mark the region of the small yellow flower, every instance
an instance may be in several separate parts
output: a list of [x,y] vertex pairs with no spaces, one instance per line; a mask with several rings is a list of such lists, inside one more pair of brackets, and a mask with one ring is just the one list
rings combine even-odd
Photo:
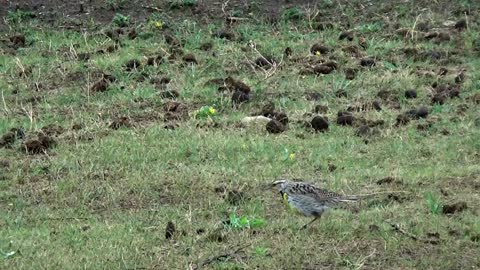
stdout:
[[296,153],[290,153],[289,155],[289,159],[292,160],[294,160],[296,155],[294,154]]
[[214,115],[216,113],[216,109],[212,107],[210,107],[208,112],[209,112],[210,115]]
[[316,51],[315,55],[316,53],[316,56],[320,56],[321,55],[320,51]]
[[158,28],[162,28],[163,25],[161,21],[155,21],[154,24],[155,27]]

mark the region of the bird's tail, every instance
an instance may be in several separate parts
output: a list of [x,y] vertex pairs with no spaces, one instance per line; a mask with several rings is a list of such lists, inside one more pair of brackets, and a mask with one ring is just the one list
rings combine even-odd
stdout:
[[338,199],[339,202],[355,202],[361,199],[361,197],[355,195],[351,195],[349,196],[345,196]]
[[367,194],[356,195],[352,195],[344,196],[338,199],[338,201],[343,202],[353,202],[358,201],[363,199],[372,197],[385,194],[404,193],[409,193],[406,191],[386,191],[384,192],[379,192]]

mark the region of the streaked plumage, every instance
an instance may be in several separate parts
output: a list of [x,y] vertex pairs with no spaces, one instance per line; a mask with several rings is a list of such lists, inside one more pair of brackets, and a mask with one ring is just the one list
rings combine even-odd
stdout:
[[281,194],[286,205],[304,215],[314,217],[314,220],[303,227],[305,227],[319,218],[327,210],[342,202],[351,202],[360,199],[356,196],[345,196],[323,189],[317,187],[310,183],[289,181],[290,180],[282,179],[274,182],[272,184]]

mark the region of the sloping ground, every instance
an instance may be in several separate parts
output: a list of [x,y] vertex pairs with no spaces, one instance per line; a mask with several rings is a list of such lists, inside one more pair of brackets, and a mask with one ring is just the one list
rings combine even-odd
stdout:
[[91,20],[102,23],[109,23],[117,12],[130,17],[136,21],[142,21],[150,16],[151,12],[159,12],[166,13],[173,18],[195,17],[200,20],[209,20],[233,16],[263,18],[269,20],[276,20],[285,9],[293,6],[303,9],[311,9],[315,7],[319,9],[319,16],[339,17],[347,7],[355,7],[358,18],[349,18],[353,20],[360,19],[364,20],[368,19],[368,14],[386,14],[400,5],[412,14],[418,14],[424,11],[430,11],[439,14],[453,14],[458,16],[463,14],[474,15],[480,4],[476,1],[464,1],[458,4],[453,1],[441,0],[432,5],[431,1],[419,0],[390,0],[356,1],[340,0],[336,1],[330,0],[319,1],[309,0],[294,1],[288,0],[268,0],[264,1],[232,0],[225,1],[207,0],[193,1],[193,5],[186,5],[190,0],[155,1],[141,0],[136,1],[114,0],[95,0],[89,1],[67,0],[24,0],[14,1],[2,0],[0,4],[0,16],[5,17],[9,11],[20,10],[32,12],[40,21],[47,22],[80,21],[87,22]]
[[[204,264],[206,269],[479,269],[480,154],[480,51],[478,1],[318,1],[316,7],[297,6],[285,9],[271,1],[244,9],[224,7],[225,13],[248,19],[227,23],[219,1],[208,10],[207,0],[193,6],[182,0],[183,6],[159,5],[164,12],[144,11],[141,0],[114,11],[97,1],[84,9],[103,25],[90,22],[88,15],[75,13],[79,3],[53,2],[30,13],[31,3],[5,17],[9,24],[0,41],[0,269],[197,269]],[[296,216],[285,208],[278,193],[264,190],[265,185],[279,177],[300,178],[341,194],[377,194],[358,203],[332,210],[306,230],[299,229],[311,219]],[[70,19],[52,13],[57,5],[70,14]],[[259,122],[245,122],[251,115],[261,115]],[[120,15],[112,22],[115,13],[127,14],[133,22]]]

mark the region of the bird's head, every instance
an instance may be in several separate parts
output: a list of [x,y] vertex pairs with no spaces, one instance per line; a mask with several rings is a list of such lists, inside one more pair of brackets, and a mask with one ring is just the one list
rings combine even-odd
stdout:
[[284,190],[284,189],[288,182],[288,180],[284,179],[279,179],[269,184],[270,188],[277,189],[275,190],[280,191]]

